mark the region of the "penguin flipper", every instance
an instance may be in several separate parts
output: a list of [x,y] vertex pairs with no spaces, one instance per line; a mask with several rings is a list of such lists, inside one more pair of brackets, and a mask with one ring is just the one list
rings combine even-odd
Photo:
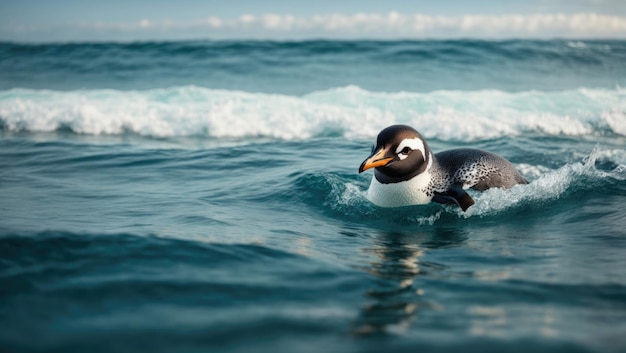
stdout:
[[465,211],[471,206],[475,203],[471,196],[458,184],[453,184],[447,191],[443,193],[435,193],[431,201],[443,204],[455,204]]

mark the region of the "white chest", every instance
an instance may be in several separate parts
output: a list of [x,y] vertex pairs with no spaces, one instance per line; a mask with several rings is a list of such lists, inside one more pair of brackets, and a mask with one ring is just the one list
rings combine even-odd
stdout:
[[397,207],[428,203],[432,200],[432,195],[428,196],[426,192],[431,178],[430,173],[427,171],[407,181],[396,183],[383,184],[373,177],[367,193],[367,198],[373,203],[381,207]]

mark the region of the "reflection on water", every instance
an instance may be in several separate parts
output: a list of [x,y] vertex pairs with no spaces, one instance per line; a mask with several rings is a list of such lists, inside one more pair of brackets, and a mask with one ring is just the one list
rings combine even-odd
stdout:
[[378,278],[374,287],[365,293],[366,301],[355,324],[351,331],[354,335],[363,336],[392,333],[402,333],[410,327],[412,321],[417,319],[419,311],[425,309],[436,309],[438,305],[434,300],[434,296],[428,294],[420,285],[420,277],[437,277],[439,273],[446,271],[446,267],[440,264],[424,261],[423,257],[426,252],[444,246],[451,246],[463,242],[466,238],[465,234],[456,230],[440,229],[430,230],[428,232],[407,234],[394,232],[380,232],[371,247],[361,249],[368,255],[373,258],[366,270]]

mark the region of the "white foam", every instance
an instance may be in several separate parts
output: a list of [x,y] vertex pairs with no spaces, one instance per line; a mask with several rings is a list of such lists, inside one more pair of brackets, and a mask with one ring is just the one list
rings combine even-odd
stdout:
[[[540,203],[558,199],[577,181],[586,176],[593,178],[612,178],[618,180],[626,180],[626,150],[603,150],[597,147],[582,161],[570,164],[554,170],[541,166],[518,166],[523,173],[536,173],[540,175],[528,185],[518,185],[508,190],[500,189],[490,189],[474,195],[475,204],[465,212],[456,210],[461,217],[484,216],[498,213],[508,209],[522,205]],[[600,158],[607,158],[619,165],[614,170],[607,172],[595,168],[595,161]]]
[[356,207],[360,203],[367,201],[366,192],[360,189],[357,185],[350,183],[346,183],[343,190],[338,189],[337,184],[332,184],[332,190],[331,194],[336,196],[332,203],[338,205],[342,205],[350,207]]
[[517,169],[522,175],[524,177],[528,180],[533,180],[546,173],[552,170],[548,167],[540,165],[534,165],[521,163],[516,165]]
[[598,159],[601,158],[606,159],[618,165],[618,167],[626,167],[626,149],[620,149],[604,150],[600,149],[597,153],[598,153]]
[[122,134],[127,132],[155,137],[192,136],[196,135],[223,138],[263,137],[289,140],[303,139],[330,134],[354,138],[373,138],[383,128],[396,122],[414,126],[428,138],[446,140],[469,141],[519,135],[529,132],[547,135],[564,135],[577,136],[608,132],[626,136],[626,89],[605,90],[601,89],[582,89],[558,92],[541,92],[535,91],[512,93],[492,90],[484,91],[438,91],[427,93],[413,93],[407,92],[389,93],[371,92],[352,86],[312,93],[301,97],[209,89],[195,86],[139,91],[87,90],[66,92],[62,91],[16,89],[0,91],[0,119],[6,129],[16,131],[52,131],[62,128],[68,128],[79,134]]

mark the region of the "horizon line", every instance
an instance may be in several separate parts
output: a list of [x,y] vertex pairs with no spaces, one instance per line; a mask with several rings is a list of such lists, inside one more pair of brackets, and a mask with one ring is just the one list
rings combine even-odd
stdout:
[[460,39],[473,38],[491,40],[515,38],[520,39],[626,39],[626,17],[590,12],[569,14],[551,13],[484,15],[436,16],[420,14],[403,14],[393,11],[385,14],[373,13],[337,14],[298,16],[267,13],[260,15],[244,14],[234,18],[223,18],[215,16],[208,16],[189,21],[158,20],[142,19],[137,21],[121,23],[103,22],[78,22],[38,26],[11,24],[0,25],[0,41],[35,42],[78,41],[84,42],[99,41],[183,40],[197,38],[208,40],[291,40],[326,39],[349,40],[361,39],[379,40]]

